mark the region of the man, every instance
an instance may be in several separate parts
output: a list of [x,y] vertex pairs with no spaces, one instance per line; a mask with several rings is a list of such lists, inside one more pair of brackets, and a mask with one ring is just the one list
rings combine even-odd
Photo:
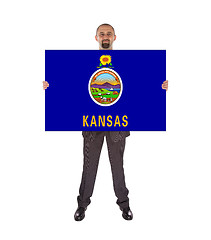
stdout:
[[[131,210],[130,210],[128,194],[129,192],[126,187],[125,180],[123,164],[123,157],[125,146],[125,138],[131,134],[127,131],[83,131],[82,134],[84,138],[84,145],[83,149],[84,157],[83,170],[81,182],[79,191],[79,195],[77,199],[78,203],[78,207],[75,213],[74,217],[76,221],[80,221],[84,219],[86,210],[91,201],[90,199],[92,195],[93,191],[98,167],[101,150],[103,145],[104,137],[106,137],[107,144],[109,157],[110,162],[112,171],[113,183],[115,194],[117,198],[117,203],[121,209],[123,218],[127,220],[133,220],[133,215]],[[97,29],[95,38],[99,45],[99,50],[113,50],[113,43],[116,39],[114,28],[108,24],[101,24]],[[168,89],[168,81],[163,81],[162,88],[166,90]],[[49,85],[45,80],[43,83],[43,88],[46,89]]]

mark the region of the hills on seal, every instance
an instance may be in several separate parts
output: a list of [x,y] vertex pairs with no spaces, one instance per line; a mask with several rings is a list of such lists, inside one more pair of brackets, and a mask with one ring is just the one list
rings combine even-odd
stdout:
[[96,88],[100,88],[109,89],[113,88],[114,89],[120,89],[120,84],[114,85],[111,84],[107,82],[103,84],[95,84],[97,83],[91,84],[91,87]]

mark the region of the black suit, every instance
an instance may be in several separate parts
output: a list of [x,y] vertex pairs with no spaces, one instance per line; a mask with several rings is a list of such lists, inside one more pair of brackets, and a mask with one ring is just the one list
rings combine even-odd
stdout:
[[98,167],[99,159],[105,135],[106,137],[107,144],[112,173],[114,190],[117,197],[117,203],[121,208],[125,208],[129,206],[128,190],[126,187],[124,174],[123,161],[123,156],[125,145],[125,138],[130,135],[130,131],[83,131],[82,134],[84,138],[84,149],[83,147],[84,159],[83,170],[80,188],[79,190],[78,203],[79,207],[87,207],[91,202],[90,198],[92,195]]

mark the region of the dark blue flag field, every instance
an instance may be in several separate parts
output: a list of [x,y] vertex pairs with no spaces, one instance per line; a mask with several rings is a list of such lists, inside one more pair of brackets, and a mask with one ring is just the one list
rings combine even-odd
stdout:
[[49,82],[49,87],[45,91],[45,130],[48,131],[148,131],[166,131],[166,91],[162,89],[161,85],[166,79],[166,50],[45,50],[45,81]]

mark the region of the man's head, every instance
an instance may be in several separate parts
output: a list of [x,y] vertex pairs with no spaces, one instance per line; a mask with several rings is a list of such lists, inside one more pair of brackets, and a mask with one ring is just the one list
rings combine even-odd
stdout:
[[96,33],[95,39],[99,42],[99,49],[104,50],[111,50],[113,47],[113,41],[117,40],[116,39],[116,37],[114,29],[111,25],[107,24],[102,24],[97,28]]

